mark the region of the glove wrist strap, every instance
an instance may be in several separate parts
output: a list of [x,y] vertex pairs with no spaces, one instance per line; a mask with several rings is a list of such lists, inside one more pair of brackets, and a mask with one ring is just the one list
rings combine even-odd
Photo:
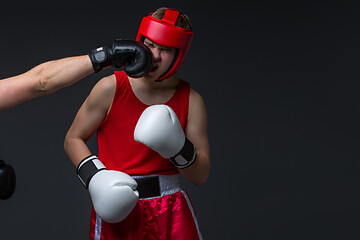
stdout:
[[178,154],[173,157],[170,158],[170,159],[175,166],[180,169],[186,168],[190,166],[196,159],[196,151],[194,146],[185,136],[185,140],[183,148],[182,148]]
[[88,54],[92,63],[93,68],[95,72],[99,72],[100,71],[105,67],[112,65],[109,54],[106,47],[99,47],[99,48],[92,50],[91,50],[89,54]]
[[77,175],[81,182],[87,190],[89,183],[92,177],[98,172],[102,170],[106,170],[106,168],[103,164],[97,157],[96,155],[90,155],[82,160],[79,164],[76,171]]

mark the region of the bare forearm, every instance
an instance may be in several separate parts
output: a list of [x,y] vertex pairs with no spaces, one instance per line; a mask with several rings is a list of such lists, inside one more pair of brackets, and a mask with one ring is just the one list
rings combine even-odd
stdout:
[[62,88],[70,85],[90,74],[94,72],[90,59],[87,55],[72,57],[51,61],[43,63],[24,73],[16,76],[0,80],[0,111],[14,107],[22,103],[37,97],[51,93]]
[[82,55],[84,56],[79,56],[66,58],[47,62],[41,64],[24,74],[24,78],[28,76],[36,81],[37,85],[35,89],[39,95],[44,95],[48,94],[65,87],[73,84],[79,80],[94,72],[90,59],[87,55]]
[[188,180],[194,184],[198,185],[202,185],[206,182],[210,172],[210,160],[206,157],[201,154],[197,154],[196,159],[192,165],[184,169],[179,169],[180,173]]
[[64,148],[67,155],[74,166],[77,167],[82,159],[83,159],[91,154],[91,153],[85,142],[82,139],[78,138],[72,138],[67,136],[64,143]]

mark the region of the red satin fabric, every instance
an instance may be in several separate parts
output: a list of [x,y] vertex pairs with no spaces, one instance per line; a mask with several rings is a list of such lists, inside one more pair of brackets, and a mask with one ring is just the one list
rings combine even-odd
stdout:
[[173,194],[158,198],[143,200],[139,200],[138,203],[130,214],[126,219],[119,223],[112,224],[102,221],[98,218],[98,222],[96,222],[96,215],[93,209],[92,213],[90,229],[90,240],[131,240],[196,240],[200,239],[196,219],[194,215],[192,206],[185,192],[178,192]]

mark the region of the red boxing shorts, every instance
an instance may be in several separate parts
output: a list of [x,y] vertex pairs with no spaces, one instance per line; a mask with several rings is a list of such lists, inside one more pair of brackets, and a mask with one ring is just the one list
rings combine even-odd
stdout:
[[[129,216],[119,223],[108,223],[103,221],[98,217],[93,208],[91,213],[90,234],[90,240],[132,240],[136,239],[147,240],[197,240],[202,238],[191,202],[185,191],[180,189],[177,174],[170,176],[159,176],[160,194],[162,196],[146,198],[140,198],[137,204]],[[136,179],[142,177],[133,177]]]

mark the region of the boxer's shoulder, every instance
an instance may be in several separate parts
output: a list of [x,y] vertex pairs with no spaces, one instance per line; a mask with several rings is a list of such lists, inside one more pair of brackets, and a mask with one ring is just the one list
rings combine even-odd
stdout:
[[115,75],[111,75],[105,77],[98,81],[99,82],[95,85],[87,99],[87,105],[92,106],[98,106],[100,105],[106,108],[108,108],[111,104],[113,100],[116,90],[116,80]]
[[190,91],[190,93],[189,106],[195,105],[193,106],[203,106],[205,105],[204,100],[200,93],[195,90],[196,89],[191,88]]

